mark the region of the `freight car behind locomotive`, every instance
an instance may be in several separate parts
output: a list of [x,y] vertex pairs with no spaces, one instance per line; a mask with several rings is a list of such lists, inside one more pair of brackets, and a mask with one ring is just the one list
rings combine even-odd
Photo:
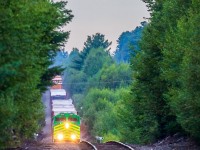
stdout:
[[[52,138],[53,142],[64,142],[68,141],[75,142],[79,142],[80,140],[80,118],[77,114],[77,112],[73,103],[73,100],[71,99],[67,99],[67,94],[65,90],[66,89],[58,88],[61,86],[56,86],[55,79],[54,82],[55,83],[54,88],[51,88],[50,91],[50,100],[52,119]],[[57,83],[62,85],[59,80]]]

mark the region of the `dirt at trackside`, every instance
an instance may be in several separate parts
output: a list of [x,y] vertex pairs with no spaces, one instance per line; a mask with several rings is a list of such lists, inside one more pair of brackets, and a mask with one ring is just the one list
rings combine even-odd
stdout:
[[139,145],[130,144],[128,145],[134,148],[136,149],[134,150],[200,150],[200,148],[194,141],[189,138],[178,135],[180,134],[175,134],[175,135],[167,137],[164,139],[153,144],[149,145],[148,145],[143,146]]

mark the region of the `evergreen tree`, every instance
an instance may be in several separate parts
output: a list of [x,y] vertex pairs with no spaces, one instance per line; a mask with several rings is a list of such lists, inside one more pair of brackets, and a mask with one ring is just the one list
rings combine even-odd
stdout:
[[[185,131],[198,140],[200,139],[199,132],[200,131],[199,126],[200,125],[199,114],[200,107],[199,102],[199,50],[199,13],[200,7],[199,0],[188,0],[184,1],[178,0],[159,1],[145,0],[146,1],[151,12],[151,17],[150,22],[144,31],[140,47],[142,51],[137,54],[136,58],[132,58],[132,65],[134,73],[133,80],[134,80],[131,93],[125,100],[125,106],[123,105],[119,114],[123,119],[123,127],[121,131],[122,135],[127,135],[122,137],[124,141],[137,142],[151,142],[159,138],[178,132],[183,132]],[[131,122],[121,116],[124,115],[131,116]],[[122,109],[126,107],[128,109]]]
[[199,115],[200,106],[199,95],[199,62],[200,58],[199,51],[199,46],[200,25],[199,27],[200,9],[199,0],[194,0],[190,1],[185,1],[181,3],[181,5],[179,1],[171,1],[171,3],[168,2],[168,6],[170,5],[177,9],[179,17],[176,27],[172,26],[171,27],[166,37],[167,43],[164,50],[163,73],[164,78],[168,81],[169,85],[169,90],[166,94],[166,97],[170,104],[172,112],[177,116],[177,119],[185,131],[187,131],[191,136],[195,138],[199,141],[200,137],[199,128],[200,124]]
[[110,55],[102,48],[97,48],[99,49],[91,49],[91,50],[87,56],[87,58],[85,60],[83,68],[83,72],[89,77],[95,76],[94,75],[105,65],[107,66],[112,63],[112,59]]
[[141,38],[142,33],[144,26],[148,23],[142,21],[141,26],[136,27],[133,31],[127,31],[122,33],[117,41],[118,45],[117,44],[117,48],[114,54],[114,57],[115,59],[118,63],[123,62],[129,63],[130,61],[130,57],[131,55],[135,55],[137,50],[139,50],[139,41]]
[[0,59],[0,104],[1,104],[0,113],[5,117],[1,117],[0,124],[1,129],[0,134],[0,149],[4,149],[10,147],[20,146],[23,141],[33,137],[33,133],[38,132],[41,127],[40,123],[44,116],[43,106],[41,100],[41,91],[50,79],[46,76],[52,75],[55,70],[47,68],[52,63],[51,59],[55,56],[57,50],[69,36],[69,32],[64,32],[57,30],[63,25],[69,22],[72,18],[71,11],[65,8],[66,2],[51,3],[50,1],[45,0],[21,1],[23,0],[15,1],[5,1],[1,0],[0,3]]
[[[134,82],[133,83],[131,95],[127,99],[125,103],[127,107],[128,111],[122,111],[122,114],[129,115],[131,116],[132,123],[128,122],[131,124],[124,123],[128,128],[129,134],[124,130],[122,130],[124,136],[123,139],[131,142],[142,143],[147,143],[174,133],[181,130],[180,126],[177,124],[175,115],[171,113],[171,109],[164,95],[165,95],[168,90],[168,85],[167,81],[163,78],[162,74],[163,70],[161,69],[163,58],[163,49],[165,42],[165,37],[167,30],[171,27],[166,23],[171,19],[167,17],[168,10],[165,9],[167,2],[155,1],[148,0],[150,1],[146,1],[148,5],[152,11],[150,22],[144,31],[140,46],[141,50],[136,57],[132,59],[133,77]],[[128,120],[124,120],[125,123]]]
[[94,34],[96,35],[88,36],[86,42],[85,41],[83,51],[80,52],[79,56],[74,59],[72,68],[79,70],[83,69],[84,62],[87,56],[91,50],[91,49],[95,49],[102,48],[106,51],[109,52],[109,47],[111,44],[112,43],[107,40],[105,40],[105,36],[102,34],[98,33]]

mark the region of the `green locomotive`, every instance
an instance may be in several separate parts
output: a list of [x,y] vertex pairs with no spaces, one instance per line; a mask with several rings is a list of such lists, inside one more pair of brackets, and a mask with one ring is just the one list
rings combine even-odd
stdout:
[[79,142],[80,140],[80,117],[77,115],[73,113],[59,113],[59,114],[53,117],[52,128],[53,142],[63,142],[67,141],[74,142]]

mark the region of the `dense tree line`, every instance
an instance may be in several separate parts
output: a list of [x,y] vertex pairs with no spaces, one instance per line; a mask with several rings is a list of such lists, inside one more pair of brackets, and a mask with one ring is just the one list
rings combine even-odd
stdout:
[[26,140],[33,137],[33,134],[39,131],[41,127],[41,123],[44,118],[44,112],[41,100],[41,94],[45,89],[45,85],[50,85],[50,81],[53,76],[61,71],[59,67],[49,68],[52,62],[58,48],[67,40],[69,33],[60,31],[60,27],[68,23],[73,17],[70,10],[65,9],[67,2],[60,2],[54,3],[47,0],[34,0],[24,1],[20,0],[16,1],[10,0],[0,0],[0,112],[1,116],[0,121],[0,148],[3,149],[3,148],[19,146]]
[[109,53],[109,49],[108,49],[111,43],[106,40],[104,35],[99,33],[94,34],[96,35],[88,36],[86,42],[84,43],[84,47],[82,51],[79,52],[79,50],[75,48],[72,51],[69,55],[69,59],[70,61],[66,70],[65,75],[65,85],[66,83],[68,84],[64,87],[69,91],[70,94],[79,93],[83,93],[86,89],[86,84],[90,78],[97,74],[98,71],[105,65],[110,65],[113,61],[110,54]]
[[[104,141],[111,140],[118,140],[131,143],[151,143],[164,137],[178,133],[189,136],[199,141],[200,121],[199,117],[200,111],[199,88],[200,82],[199,69],[200,59],[199,55],[200,17],[200,0],[168,0],[162,1],[156,0],[142,0],[146,3],[151,15],[148,24],[131,32],[125,32],[119,37],[117,50],[114,57],[117,62],[113,61],[113,57],[108,53],[109,42],[99,33],[88,38],[83,51],[79,51],[75,48],[69,55],[70,60],[65,75],[65,79],[66,87],[73,96],[81,115],[83,119],[89,127],[92,135],[104,136]],[[131,58],[130,54],[134,55]],[[141,28],[143,31],[141,35]],[[140,37],[141,39],[138,45]]]
[[84,64],[85,59],[86,59],[88,54],[89,54],[92,49],[102,48],[106,51],[109,51],[108,47],[111,45],[111,42],[108,42],[108,40],[105,40],[105,36],[102,34],[98,33],[94,34],[96,35],[88,36],[86,42],[84,43],[84,47],[82,51],[79,53],[78,57],[77,57],[73,60],[74,64],[73,66],[70,66],[77,70],[81,70]]
[[[178,132],[181,133],[187,134],[199,141],[200,122],[199,117],[200,106],[199,91],[199,63],[200,59],[199,54],[199,44],[200,28],[199,24],[200,14],[200,0],[187,0],[183,1],[179,0],[156,1],[150,0],[145,0],[151,12],[150,22],[144,31],[140,46],[141,50],[134,59],[132,59],[133,78],[134,80],[130,96],[125,101],[125,105],[121,108],[121,112],[119,115],[123,120],[122,140],[137,143],[148,143],[164,137]],[[126,118],[122,117],[126,115],[131,117],[132,122],[128,122]]]
[[[67,68],[65,72],[64,86],[67,90],[72,96],[74,100],[78,110],[83,122],[89,127],[89,132],[94,136],[103,136],[105,141],[115,139],[119,139],[119,132],[117,127],[112,128],[117,121],[116,111],[119,101],[123,99],[123,93],[127,93],[129,84],[131,83],[131,71],[130,67],[128,63],[121,63],[119,64],[115,62],[109,51],[109,47],[111,43],[106,40],[104,35],[97,33],[93,35],[88,37],[85,43],[85,45],[82,51],[77,50],[79,49],[74,48],[69,55],[68,60]],[[110,129],[113,128],[113,130]]]
[[147,22],[143,21],[145,22],[141,22],[141,25],[136,27],[134,30],[130,31],[123,32],[120,36],[117,41],[117,47],[115,52],[114,53],[114,59],[119,63],[123,62],[128,63],[130,63],[130,60],[131,56],[135,56],[137,52],[139,49],[139,40],[141,39],[142,33],[142,32],[144,28],[147,24]]

